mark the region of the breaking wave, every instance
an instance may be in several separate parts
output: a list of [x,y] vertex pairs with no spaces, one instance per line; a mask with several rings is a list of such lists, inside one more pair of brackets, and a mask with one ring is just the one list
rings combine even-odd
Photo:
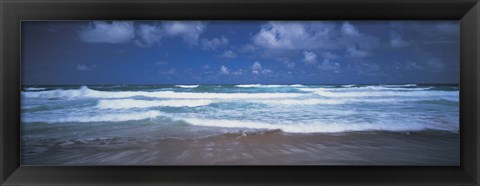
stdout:
[[174,87],[187,88],[196,88],[200,85],[177,85]]
[[162,98],[192,99],[253,99],[258,98],[262,99],[269,98],[290,98],[302,96],[302,93],[199,93],[185,92],[163,91],[147,92],[149,91],[99,91],[90,89],[83,85],[80,89],[62,90],[61,89],[45,91],[33,92],[22,92],[22,95],[29,98],[44,98],[48,99],[55,98],[80,98],[84,97],[95,98],[125,98],[141,96],[141,97]]
[[99,100],[97,105],[96,106],[97,108],[108,109],[120,109],[141,108],[158,107],[162,106],[171,107],[192,107],[205,106],[210,104],[214,102],[211,100],[155,100],[151,101],[147,100],[122,99],[116,99],[118,100]]
[[311,123],[279,124],[275,124],[264,122],[237,120],[211,119],[191,118],[181,119],[193,125],[213,127],[236,128],[262,129],[273,130],[281,130],[285,132],[296,133],[335,133],[339,132],[362,131],[418,131],[427,129],[448,130],[444,128],[440,128],[423,123],[398,124],[392,123],[385,124],[379,123],[336,123],[332,122],[326,123],[322,123],[314,121]]

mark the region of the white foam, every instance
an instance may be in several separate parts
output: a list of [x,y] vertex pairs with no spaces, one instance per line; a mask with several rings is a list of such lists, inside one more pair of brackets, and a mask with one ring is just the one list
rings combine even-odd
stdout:
[[42,122],[51,123],[74,122],[79,122],[83,123],[90,122],[118,122],[135,120],[154,119],[162,114],[158,111],[145,111],[143,112],[133,112],[125,113],[103,114],[99,115],[81,116],[73,116],[57,117],[53,118],[51,117],[47,118],[37,117],[22,117],[22,122]]
[[369,91],[373,90],[374,91],[378,90],[397,91],[413,91],[424,90],[428,90],[432,88],[430,87],[398,87],[380,86],[365,86],[361,87],[349,86],[343,86],[341,87],[345,89],[343,90],[349,90],[358,91],[362,90],[363,91]]
[[318,95],[326,97],[333,97],[337,98],[348,97],[380,97],[393,96],[404,97],[409,96],[411,97],[426,96],[430,97],[435,96],[454,96],[458,97],[459,92],[455,91],[336,91],[332,91],[332,89],[322,88],[299,88],[299,90],[308,92],[312,92]]
[[126,98],[139,96],[146,97],[156,98],[185,99],[259,99],[282,98],[289,98],[298,97],[304,95],[300,93],[202,93],[184,92],[162,91],[149,92],[147,91],[99,91],[90,89],[84,86],[79,89],[65,90],[56,90],[33,92],[22,92],[23,96],[31,98],[80,98],[84,97],[91,98]]
[[200,85],[176,85],[176,87],[185,88],[196,88]]
[[348,84],[350,85],[342,85],[342,87],[349,88],[357,86],[354,84]]
[[[337,123],[331,122],[327,123],[323,123],[316,121],[309,124],[304,123],[286,124],[274,124],[270,123],[253,121],[243,120],[233,120],[213,119],[191,118],[185,118],[181,119],[193,125],[213,127],[236,128],[264,129],[273,130],[279,129],[285,132],[296,133],[333,133],[337,132],[360,131],[415,131],[424,130],[431,127],[426,125],[418,124],[399,124],[391,123],[387,124],[373,123]],[[445,129],[439,128],[440,131]]]
[[36,91],[40,90],[44,90],[47,88],[43,88],[31,87],[27,87],[29,88],[25,88],[25,90],[30,91]]
[[30,92],[22,92],[22,96],[36,98],[66,98],[81,97],[94,90],[92,90],[85,86],[83,86],[79,89],[73,89],[65,90],[59,89],[46,91]]
[[235,85],[236,87],[245,88],[256,88],[260,87],[263,88],[269,88],[286,87],[300,87],[304,86],[300,84],[284,85],[272,85],[256,84],[244,84],[242,85]]
[[418,85],[416,84],[402,84],[400,85],[385,85],[383,86],[390,87],[413,87]]
[[263,85],[259,84],[244,84],[242,85],[236,85],[236,87],[246,88],[259,87]]
[[272,104],[291,105],[312,105],[331,104],[343,104],[348,100],[330,99],[284,99],[282,100],[252,100],[247,102],[251,102],[267,104]]
[[97,108],[106,109],[120,109],[141,108],[145,108],[165,106],[172,107],[192,107],[205,106],[210,104],[214,102],[211,100],[157,100],[151,101],[145,100],[123,99],[118,99],[116,100],[99,100],[97,105],[96,106]]

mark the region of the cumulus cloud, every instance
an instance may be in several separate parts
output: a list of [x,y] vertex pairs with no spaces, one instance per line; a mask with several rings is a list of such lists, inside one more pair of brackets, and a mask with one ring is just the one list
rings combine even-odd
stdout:
[[160,27],[156,25],[153,25],[144,24],[140,25],[138,30],[137,31],[137,36],[139,37],[136,41],[135,39],[135,43],[139,45],[139,46],[148,47],[160,41],[162,37],[162,31]]
[[76,67],[77,70],[82,71],[89,71],[94,69],[95,67],[96,69],[96,65],[91,65],[77,64]]
[[270,22],[262,26],[261,30],[255,35],[253,37],[254,44],[261,47],[269,49],[308,49],[320,47],[328,47],[332,43],[326,42],[318,42],[321,41],[327,41],[335,25],[331,23],[323,22],[306,23],[294,22]]
[[221,36],[220,38],[214,38],[210,40],[205,38],[201,40],[202,48],[205,50],[216,50],[218,48],[224,47],[228,45],[229,41],[225,36]]
[[391,33],[390,36],[390,40],[389,42],[392,47],[404,47],[408,45],[408,43],[404,40],[403,39],[401,36],[395,33]]
[[[206,25],[199,21],[168,21],[160,23],[144,24],[139,24],[136,29],[133,21],[114,21],[110,23],[103,21],[94,21],[86,27],[79,31],[79,36],[82,41],[92,43],[124,43],[133,42],[139,46],[144,47],[149,47],[161,41],[165,37],[181,37],[188,45],[197,45],[200,35],[205,31]],[[220,39],[220,44],[225,41],[220,38]]]
[[263,68],[261,64],[258,62],[254,62],[252,66],[251,65],[251,70],[253,71],[250,71],[254,74],[268,74],[273,72],[272,70],[265,68]]
[[305,51],[303,52],[304,58],[303,56],[303,61],[308,64],[312,64],[317,62],[317,54],[311,51]]
[[135,29],[132,21],[114,21],[110,23],[103,21],[94,21],[86,27],[79,32],[79,36],[82,41],[90,43],[109,43],[113,44],[118,43],[126,43],[131,41],[135,36]]
[[[351,23],[347,22],[340,24],[333,22],[328,22],[317,21],[313,22],[269,22],[263,25],[260,31],[252,36],[252,41],[253,45],[259,48],[263,51],[263,57],[271,58],[286,57],[300,51],[339,50],[346,50],[355,47],[356,50],[350,49],[356,57],[357,56],[367,57],[372,55],[371,51],[375,50],[380,44],[379,38],[363,33]],[[355,51],[364,51],[356,54]],[[332,55],[326,57],[333,57],[333,53],[329,53]],[[259,50],[250,50],[254,52]]]
[[243,74],[243,70],[239,69],[239,70],[233,72],[232,74],[238,76]]
[[360,35],[360,31],[359,33],[358,29],[348,22],[344,22],[341,27],[341,32],[346,35],[354,36],[358,36]]
[[220,74],[226,75],[230,74],[230,70],[226,67],[223,65],[222,65],[220,69]]
[[236,53],[231,50],[226,50],[222,53],[221,57],[226,58],[236,58],[237,54],[236,56]]
[[200,34],[204,32],[206,27],[207,26],[203,23],[199,21],[172,21],[168,22],[164,22],[163,27],[166,34],[170,36],[177,36],[182,37],[184,41],[191,45],[194,45],[198,43],[199,38]]

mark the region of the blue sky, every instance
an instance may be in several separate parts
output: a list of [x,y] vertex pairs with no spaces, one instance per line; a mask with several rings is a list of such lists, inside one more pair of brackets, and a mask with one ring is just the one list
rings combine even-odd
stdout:
[[250,83],[271,84],[378,84],[413,83],[459,83],[459,29],[457,21],[295,21],[291,22],[273,21],[77,21],[73,22],[57,21],[49,22],[41,21],[31,22],[22,22],[22,84],[27,85],[81,85],[104,84],[246,84]]

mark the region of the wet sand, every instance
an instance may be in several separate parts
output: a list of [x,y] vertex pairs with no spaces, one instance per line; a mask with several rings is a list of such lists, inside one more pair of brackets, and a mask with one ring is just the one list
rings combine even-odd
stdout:
[[177,139],[173,138],[159,139],[124,137],[116,137],[89,139],[72,139],[61,142],[41,142],[50,144],[42,146],[35,144],[23,144],[22,165],[422,165],[445,166],[458,166],[460,161],[460,149],[459,134],[455,133],[438,131],[404,132],[395,133],[391,132],[359,132],[302,134],[286,133],[279,131],[226,134],[195,139]]

